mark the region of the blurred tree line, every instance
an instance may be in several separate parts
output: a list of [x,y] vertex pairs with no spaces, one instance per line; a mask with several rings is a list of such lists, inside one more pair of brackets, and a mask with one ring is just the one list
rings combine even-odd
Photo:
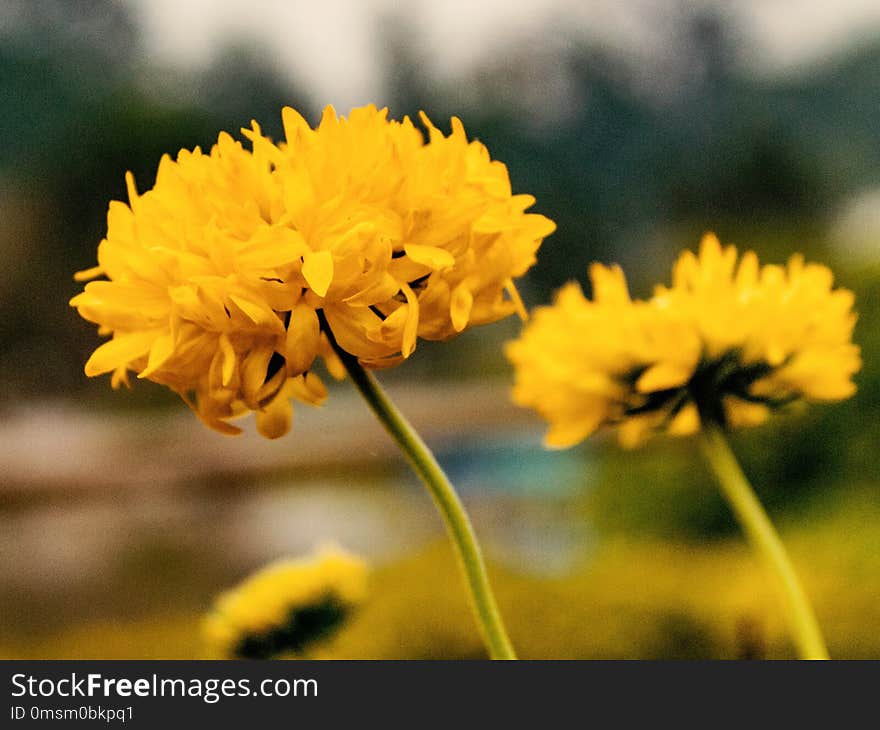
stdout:
[[[391,30],[388,66],[393,84],[392,107],[397,115],[425,107],[440,121],[453,114],[463,117],[467,129],[488,142],[494,155],[507,162],[516,188],[536,194],[539,208],[559,222],[559,230],[545,247],[532,279],[543,300],[547,292],[585,269],[587,260],[614,257],[623,260],[641,285],[667,273],[667,261],[646,261],[645,253],[660,254],[674,237],[673,250],[692,244],[704,229],[757,234],[759,246],[789,233],[818,233],[838,204],[859,189],[880,183],[880,129],[875,120],[880,107],[880,38],[795,77],[763,80],[743,69],[748,48],[727,16],[682,8],[668,56],[651,59],[575,40],[547,53],[537,35],[532,43],[509,47],[508,53],[469,77],[438,87],[419,70],[431,65],[405,42],[406,34]],[[810,244],[795,240],[780,248],[780,254]]]
[[[684,9],[666,54],[653,60],[581,40],[560,43],[560,33],[550,26],[454,82],[432,76],[430,60],[421,56],[406,17],[382,19],[388,99],[394,117],[425,109],[442,128],[453,113],[509,167],[515,189],[537,195],[537,209],[558,221],[559,231],[547,242],[524,292],[532,305],[549,299],[552,290],[571,277],[584,277],[590,259],[620,260],[631,274],[635,292],[645,293],[648,282],[666,278],[674,251],[694,244],[706,228],[777,259],[796,249],[825,256],[825,233],[830,213],[856,192],[880,184],[880,38],[798,76],[767,80],[743,71],[742,44],[734,25],[722,15]],[[131,168],[141,190],[151,187],[160,155],[185,147],[210,146],[220,129],[234,131],[255,117],[272,136],[280,134],[280,107],[291,103],[316,120],[321,104],[277,69],[272,58],[246,46],[227,46],[204,71],[172,71],[150,64],[127,6],[110,0],[12,0],[0,9],[0,170],[0,387],[5,405],[29,396],[105,393],[106,383],[83,378],[81,366],[96,343],[94,330],[66,306],[78,288],[70,273],[93,264],[96,245],[104,233],[107,200],[125,198],[123,173]],[[858,288],[867,367],[860,381],[864,397],[812,416],[801,449],[767,456],[752,448],[753,466],[772,482],[808,484],[819,453],[859,474],[877,471],[878,331],[880,304],[876,273],[845,270],[844,282]],[[135,388],[154,400],[168,397],[164,389]]]

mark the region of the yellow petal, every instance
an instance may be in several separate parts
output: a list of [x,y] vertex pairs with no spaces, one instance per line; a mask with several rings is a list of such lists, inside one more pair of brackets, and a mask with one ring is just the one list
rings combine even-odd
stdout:
[[699,430],[701,421],[697,407],[692,403],[687,404],[689,405],[684,406],[672,420],[668,427],[668,432],[673,435],[685,436],[695,433]]
[[290,264],[309,253],[309,249],[301,233],[283,225],[266,225],[255,232],[251,237],[246,246],[242,247],[236,252],[235,262],[238,269],[258,269],[270,270]]
[[345,366],[330,344],[328,339],[322,333],[320,347],[320,353],[324,361],[325,366],[333,378],[337,380],[341,380],[345,378],[347,374]]
[[125,172],[125,179],[130,205],[134,205],[138,201],[139,197],[133,173],[130,171]]
[[241,365],[242,391],[246,402],[250,405],[257,402],[259,392],[266,380],[268,366],[274,350],[271,346],[263,346],[252,351],[246,356]]
[[301,400],[312,405],[319,405],[323,403],[327,396],[327,389],[320,377],[313,372],[310,372],[298,378],[294,378],[288,381],[288,392],[297,397]]
[[324,312],[331,330],[339,346],[344,350],[360,358],[380,358],[392,354],[388,344],[372,342],[367,336],[367,332],[373,332],[381,325],[382,321],[373,311],[366,307],[350,307],[346,305],[332,305],[324,308]]
[[385,273],[374,282],[364,289],[354,294],[343,299],[346,304],[366,306],[388,300],[395,296],[401,288],[398,282],[394,277],[387,273]]
[[275,399],[278,394],[282,389],[288,379],[285,367],[281,367],[260,387],[255,399],[259,407],[262,408]]
[[721,258],[722,252],[722,248],[718,238],[713,232],[706,232],[702,237],[699,248],[699,256],[702,261],[713,261]]
[[319,128],[336,127],[339,123],[339,119],[333,106],[334,105],[326,105],[323,110],[322,114],[322,118],[319,124]]
[[689,379],[693,372],[693,368],[678,363],[660,362],[646,369],[636,382],[636,390],[641,393],[647,393],[679,387],[684,385]]
[[233,294],[229,296],[229,300],[237,306],[248,318],[256,324],[269,326],[275,329],[281,329],[283,326],[273,310],[269,309],[266,305],[257,303],[238,295]]
[[386,369],[398,366],[406,359],[400,355],[394,355],[390,356],[377,358],[359,358],[359,362],[364,368],[372,370]]
[[158,369],[173,355],[174,345],[173,339],[171,333],[166,333],[161,335],[156,339],[151,347],[146,368],[137,376],[140,379],[147,378]]
[[554,449],[568,448],[584,440],[596,430],[600,424],[600,420],[596,414],[588,414],[584,418],[553,423],[544,438],[544,443],[547,448]]
[[770,410],[768,406],[762,403],[753,403],[736,398],[732,396],[729,396],[724,399],[724,407],[728,422],[733,427],[742,427],[759,425],[766,421],[770,415]]
[[593,300],[604,304],[619,305],[629,304],[630,299],[624,273],[618,265],[614,265],[607,267],[598,263],[593,263],[589,269],[589,273],[593,289]]
[[227,387],[233,378],[236,362],[236,355],[233,347],[227,335],[224,332],[219,339],[219,345],[221,353],[222,363],[222,384]]
[[334,265],[332,255],[329,251],[319,251],[305,255],[302,267],[302,274],[311,289],[319,296],[325,296],[333,279]]
[[241,433],[241,429],[228,423],[217,416],[210,408],[206,408],[201,401],[198,404],[193,402],[186,394],[180,393],[182,399],[186,404],[206,426],[214,430],[227,435],[236,435]]
[[523,322],[528,321],[528,312],[525,307],[521,297],[512,279],[507,279],[505,283],[505,289],[514,305],[515,311]]
[[461,332],[467,326],[473,304],[473,293],[463,284],[459,284],[452,293],[450,305],[450,311],[452,323],[454,328],[457,332]]
[[82,281],[87,281],[95,278],[105,273],[100,265],[79,271],[74,274],[74,280],[79,282]]
[[284,354],[287,364],[287,371],[290,376],[298,375],[308,370],[311,366],[320,349],[320,324],[315,310],[305,304],[299,303],[292,309],[287,331]]
[[119,367],[113,371],[111,378],[111,387],[115,390],[124,385],[125,387],[130,388],[131,386],[128,377],[128,370],[124,367]]
[[406,319],[404,324],[402,340],[401,353],[405,359],[409,357],[415,349],[416,345],[418,325],[419,321],[419,304],[418,299],[412,289],[407,284],[402,284],[401,288],[407,300],[406,311]]
[[288,106],[282,109],[282,121],[286,139],[290,143],[294,143],[299,134],[312,131],[307,122],[296,110]]
[[89,378],[127,366],[132,362],[146,355],[161,332],[157,331],[148,331],[117,335],[111,340],[97,348],[85,365],[85,373]]
[[282,391],[265,407],[261,410],[256,411],[256,424],[258,432],[263,436],[270,439],[276,439],[286,434],[290,429],[293,413],[293,409],[289,399]]
[[404,249],[407,256],[415,262],[429,267],[436,270],[443,270],[453,267],[455,263],[455,257],[448,251],[438,247],[425,245],[413,244],[405,244]]

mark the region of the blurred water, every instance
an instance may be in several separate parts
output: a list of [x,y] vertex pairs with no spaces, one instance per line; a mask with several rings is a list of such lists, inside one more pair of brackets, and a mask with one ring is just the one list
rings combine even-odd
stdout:
[[[304,410],[293,437],[277,444],[248,435],[238,440],[213,436],[184,411],[140,416],[86,414],[74,408],[37,409],[15,415],[0,425],[4,474],[0,486],[0,611],[7,631],[38,633],[72,620],[172,611],[183,606],[204,606],[215,593],[267,561],[307,552],[322,542],[334,541],[380,565],[443,537],[443,525],[428,495],[367,412],[340,394],[334,412]],[[490,411],[483,407],[486,399],[502,402],[490,388],[459,386],[439,393],[467,426],[447,427],[444,417],[412,407],[415,400],[432,401],[405,385],[396,389],[459,488],[490,558],[518,571],[544,575],[564,573],[584,558],[593,538],[576,502],[588,484],[583,460],[578,455],[546,453],[540,445],[541,428],[507,406]]]
[[461,492],[500,493],[509,496],[556,498],[570,496],[590,485],[591,461],[584,451],[549,451],[543,448],[540,441],[541,432],[533,427],[509,428],[500,428],[496,433],[480,434],[477,439],[463,438],[447,444],[442,455],[445,469],[453,482]]

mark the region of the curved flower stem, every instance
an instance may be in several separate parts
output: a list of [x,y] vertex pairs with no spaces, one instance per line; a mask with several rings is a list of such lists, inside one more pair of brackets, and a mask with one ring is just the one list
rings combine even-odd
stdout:
[[491,589],[481,551],[468,516],[456,492],[430,450],[413,428],[390,400],[374,377],[363,368],[355,357],[340,348],[328,335],[353,382],[378,419],[400,448],[414,470],[427,487],[442,515],[458,556],[470,594],[473,608],[491,659],[511,660],[516,658]]
[[700,441],[703,452],[720,485],[722,493],[728,502],[752,546],[769,568],[778,582],[782,593],[786,615],[799,655],[801,659],[828,659],[829,655],[812,608],[781,540],[743,472],[721,427],[713,423],[706,423],[703,428]]

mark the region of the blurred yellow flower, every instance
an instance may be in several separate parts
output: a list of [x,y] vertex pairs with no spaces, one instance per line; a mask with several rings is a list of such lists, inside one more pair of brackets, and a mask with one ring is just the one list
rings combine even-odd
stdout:
[[288,432],[292,415],[291,398],[318,405],[326,396],[325,386],[311,368],[319,355],[337,378],[343,371],[322,328],[329,327],[337,343],[371,369],[395,365],[414,351],[418,338],[444,341],[472,325],[490,323],[522,309],[513,281],[532,266],[538,246],[556,227],[544,216],[524,213],[535,201],[530,195],[512,195],[507,171],[478,141],[468,141],[460,120],[453,118],[451,135],[445,136],[422,114],[429,140],[408,119],[388,121],[386,111],[370,106],[353,110],[346,120],[328,106],[315,130],[291,107],[282,111],[286,141],[274,145],[255,123],[242,133],[253,143],[250,151],[224,132],[207,155],[197,149],[161,159],[154,187],[140,196],[130,173],[127,177],[129,203],[110,203],[107,236],[98,247],[98,266],[78,274],[78,280],[107,277],[90,283],[70,302],[110,340],[96,350],[85,366],[89,376],[111,372],[114,388],[126,383],[129,370],[176,390],[209,427],[232,434],[240,430],[227,421],[256,410],[258,431],[271,439]]
[[704,236],[698,256],[686,250],[674,265],[672,286],[658,286],[650,300],[631,300],[621,268],[594,264],[590,270],[594,299],[587,299],[574,282],[560,289],[552,306],[539,308],[519,339],[509,344],[506,353],[515,366],[516,381],[512,397],[520,405],[536,409],[550,424],[546,445],[561,448],[573,445],[603,426],[618,426],[621,443],[634,446],[655,430],[684,435],[697,431],[703,418],[728,427],[765,421],[771,409],[796,400],[841,400],[855,393],[852,377],[861,367],[859,348],[850,341],[856,318],[851,291],[833,287],[833,277],[827,266],[805,263],[799,254],[792,257],[787,266],[761,265],[751,250],[739,258],[735,246],[722,247],[715,235]]
[[264,659],[292,653],[297,654],[317,642],[332,635],[366,596],[367,566],[362,560],[337,548],[328,547],[307,558],[282,560],[265,567],[231,590],[221,595],[203,621],[203,634],[209,655],[215,658]]

